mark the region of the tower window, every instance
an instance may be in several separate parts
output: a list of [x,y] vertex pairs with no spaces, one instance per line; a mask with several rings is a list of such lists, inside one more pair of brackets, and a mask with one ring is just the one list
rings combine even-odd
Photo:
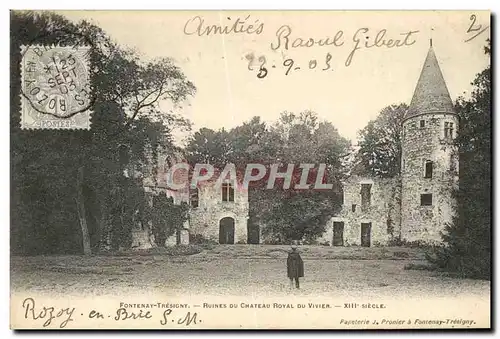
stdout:
[[433,162],[429,160],[428,159],[425,163],[425,165],[424,172],[425,170],[424,177],[427,178],[432,178],[433,174]]
[[223,183],[222,186],[222,201],[228,201],[233,202],[234,200],[234,189],[231,184],[232,183]]
[[355,212],[356,210],[356,204],[352,204],[352,212]]
[[424,128],[425,126],[425,120],[420,120],[420,128]]
[[432,206],[432,194],[427,193],[425,194],[421,194],[421,206]]
[[445,122],[444,125],[444,137],[445,139],[449,139],[453,138],[454,126],[455,125],[451,122]]

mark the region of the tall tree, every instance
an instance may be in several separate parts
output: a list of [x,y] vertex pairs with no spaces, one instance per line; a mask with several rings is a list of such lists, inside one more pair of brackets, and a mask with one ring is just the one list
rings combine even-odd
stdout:
[[[270,133],[279,136],[279,145],[275,147],[277,163],[282,165],[281,171],[285,171],[288,164],[294,164],[294,169],[291,185],[289,189],[283,187],[283,180],[277,180],[277,184],[270,190],[265,187],[256,187],[257,193],[253,194],[253,216],[264,225],[263,233],[279,242],[287,242],[293,239],[301,239],[312,241],[324,232],[326,221],[337,212],[341,205],[341,180],[346,172],[342,162],[350,149],[350,142],[339,135],[337,129],[329,123],[319,121],[315,112],[306,111],[298,114],[287,112],[282,113],[279,120],[272,126]],[[301,182],[302,170],[299,164],[315,164],[314,168],[310,169],[306,181],[310,189],[302,189],[297,186]],[[319,189],[315,186],[317,182],[332,184],[332,189]],[[320,164],[325,164],[325,173],[321,174],[318,169]]]
[[[144,63],[135,54],[120,47],[99,27],[84,21],[74,24],[58,14],[14,11],[11,15],[11,127],[12,219],[11,226],[13,251],[23,253],[66,252],[87,250],[91,241],[90,248],[99,248],[102,241],[115,241],[127,243],[131,228],[124,224],[130,224],[131,215],[127,209],[116,205],[121,199],[116,199],[114,193],[127,197],[140,191],[131,188],[141,186],[136,180],[124,180],[126,170],[151,160],[144,153],[145,147],[160,144],[171,146],[171,132],[176,126],[187,127],[187,122],[177,115],[163,112],[158,105],[162,99],[178,103],[195,94],[195,87],[169,59],[163,59]],[[19,128],[20,106],[20,46],[32,43],[35,39],[38,44],[57,44],[76,45],[91,42],[90,63],[90,78],[94,99],[91,130],[36,130],[24,131]],[[117,228],[123,233],[118,237],[111,235]],[[115,220],[120,220],[120,227],[113,226]]]
[[189,163],[194,164],[198,163],[205,164],[209,164],[217,168],[224,168],[225,164],[229,162],[233,146],[229,138],[229,133],[223,129],[216,131],[206,128],[201,128],[199,131],[195,132],[191,139],[190,139],[186,148]]
[[[249,183],[250,226],[264,224],[263,233],[279,242],[305,238],[311,240],[323,232],[326,221],[340,206],[340,180],[345,172],[343,159],[348,153],[350,143],[339,135],[338,131],[330,123],[320,122],[315,112],[306,111],[298,114],[283,112],[278,120],[271,126],[266,126],[257,116],[230,131],[202,129],[195,134],[186,150],[190,159],[209,163],[222,168],[229,162],[234,163],[240,171],[244,171],[247,164],[254,163],[265,165],[268,174],[260,181]],[[281,165],[280,171],[285,171],[289,163],[295,167],[290,188],[283,188],[283,179],[278,179],[273,189],[267,189],[267,182],[271,166],[275,164]],[[307,183],[312,187],[308,190],[296,189],[295,185],[300,184],[301,172],[299,164],[316,164],[307,178]],[[326,165],[326,175],[320,178],[321,183],[332,183],[335,187],[330,190],[315,190],[314,186],[320,162]]]
[[355,161],[353,169],[353,174],[364,176],[369,176],[389,178],[399,174],[401,167],[401,141],[402,123],[404,115],[408,108],[406,104],[389,105],[383,109],[375,119],[370,121],[359,133],[359,140],[358,144],[359,148],[355,156]]
[[[489,65],[485,70],[478,74],[472,83],[473,90],[469,98],[459,97],[456,103],[456,107],[460,120],[460,124],[455,141],[458,150],[459,162],[459,187],[455,194],[457,201],[456,216],[452,224],[447,226],[443,235],[444,246],[439,248],[436,252],[436,256],[429,258],[435,263],[447,270],[458,274],[463,277],[484,278],[489,279],[491,275],[491,200],[492,196],[491,165],[491,132],[492,128],[491,119],[492,110],[491,101],[491,69]],[[485,55],[490,56],[490,40],[485,48]]]

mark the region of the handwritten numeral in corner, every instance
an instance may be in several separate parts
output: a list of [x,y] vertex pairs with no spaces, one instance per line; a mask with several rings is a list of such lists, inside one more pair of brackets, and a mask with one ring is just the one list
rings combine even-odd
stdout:
[[484,27],[480,24],[479,23],[476,27],[476,22],[477,18],[475,14],[472,14],[470,17],[471,22],[469,27],[468,28],[466,33],[469,34],[476,32],[478,33],[474,35],[464,41],[464,42],[468,42],[472,40],[481,34],[489,28],[489,25],[483,28]]

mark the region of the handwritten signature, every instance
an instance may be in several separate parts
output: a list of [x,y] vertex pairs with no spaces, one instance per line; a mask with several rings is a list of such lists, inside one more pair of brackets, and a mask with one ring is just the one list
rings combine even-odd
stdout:
[[[387,37],[387,29],[382,29],[373,33],[369,28],[362,27],[358,29],[352,37],[352,42],[354,43],[354,47],[349,54],[345,62],[347,68],[352,62],[355,52],[362,49],[378,48],[382,47],[391,48],[398,48],[415,44],[414,35],[419,32],[410,30],[399,34],[398,37]],[[287,25],[283,25],[277,30],[276,35],[277,40],[271,43],[271,49],[274,50],[282,49],[287,50],[294,48],[307,48],[315,46],[323,47],[328,46],[340,47],[344,45],[344,32],[341,30],[337,31],[333,37],[327,36],[319,39],[312,37],[302,38],[304,37],[297,37],[291,38],[292,32],[292,28]]]

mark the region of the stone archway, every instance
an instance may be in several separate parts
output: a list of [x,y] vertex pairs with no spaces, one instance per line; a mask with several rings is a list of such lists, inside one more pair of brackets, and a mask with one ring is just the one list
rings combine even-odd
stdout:
[[222,244],[234,244],[235,232],[235,222],[234,218],[230,217],[223,217],[219,222],[219,243]]

